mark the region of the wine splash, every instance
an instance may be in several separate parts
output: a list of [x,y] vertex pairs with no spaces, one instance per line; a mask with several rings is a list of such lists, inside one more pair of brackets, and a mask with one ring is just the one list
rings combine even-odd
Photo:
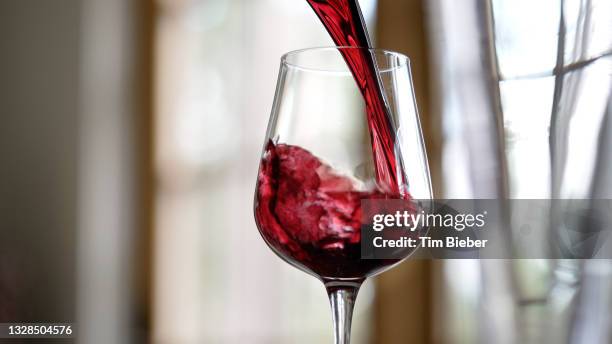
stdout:
[[258,178],[255,212],[256,221],[264,238],[279,256],[303,269],[323,278],[362,279],[399,261],[391,259],[361,260],[361,224],[362,216],[361,199],[373,199],[398,198],[380,190],[364,190],[358,187],[356,182],[350,178],[339,174],[302,147],[274,143],[270,141],[266,146]]

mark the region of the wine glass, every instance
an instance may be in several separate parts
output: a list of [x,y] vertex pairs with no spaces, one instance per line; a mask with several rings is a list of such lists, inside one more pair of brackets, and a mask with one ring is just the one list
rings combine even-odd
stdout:
[[[255,219],[261,235],[268,245],[281,259],[321,280],[327,289],[332,309],[336,344],[350,343],[350,330],[353,307],[359,288],[366,278],[373,276],[398,263],[401,259],[361,259],[361,201],[369,199],[402,198],[429,200],[432,196],[428,165],[412,86],[409,59],[401,54],[388,51],[349,47],[307,49],[288,53],[282,57],[276,93],[268,128],[257,182],[255,200]],[[364,98],[344,59],[347,56],[365,56],[363,52],[372,57],[377,66],[379,86],[383,91],[390,123],[394,124],[391,134],[394,144],[394,155],[397,160],[400,195],[378,182],[375,159],[373,140],[383,134],[369,125]]]

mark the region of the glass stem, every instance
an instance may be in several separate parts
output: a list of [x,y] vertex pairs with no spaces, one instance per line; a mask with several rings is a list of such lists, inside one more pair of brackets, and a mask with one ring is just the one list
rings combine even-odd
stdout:
[[325,284],[328,294],[331,306],[334,326],[334,332],[335,344],[350,344],[351,325],[353,310],[357,295],[362,282],[330,282]]

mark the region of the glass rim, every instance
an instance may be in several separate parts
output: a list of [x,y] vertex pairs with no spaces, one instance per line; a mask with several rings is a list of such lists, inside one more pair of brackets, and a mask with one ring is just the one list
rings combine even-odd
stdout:
[[349,70],[338,71],[340,70],[334,70],[304,66],[294,62],[290,62],[289,59],[294,56],[298,56],[305,53],[314,52],[352,50],[366,50],[372,53],[393,56],[397,58],[401,61],[398,65],[380,70],[379,73],[386,73],[398,70],[410,66],[410,59],[407,55],[394,51],[385,49],[348,46],[324,46],[320,47],[315,47],[299,49],[287,52],[281,56],[281,65],[302,71],[346,75],[352,75]]

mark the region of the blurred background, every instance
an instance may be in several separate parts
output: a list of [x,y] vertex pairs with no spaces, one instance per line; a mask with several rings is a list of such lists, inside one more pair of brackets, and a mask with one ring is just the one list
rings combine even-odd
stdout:
[[[304,0],[1,0],[0,15],[0,322],[76,322],[81,343],[328,343],[332,341],[331,317],[322,284],[278,259],[259,236],[252,215],[252,201],[261,148],[274,94],[280,56],[289,50],[333,44],[316,17]],[[411,58],[415,87],[437,198],[611,198],[612,2],[605,0],[360,0],[375,46],[405,53]],[[491,261],[409,261],[367,283],[360,293],[353,326],[353,343],[609,343],[612,337],[612,264],[608,261],[495,260]],[[546,222],[556,210],[534,215]]]

